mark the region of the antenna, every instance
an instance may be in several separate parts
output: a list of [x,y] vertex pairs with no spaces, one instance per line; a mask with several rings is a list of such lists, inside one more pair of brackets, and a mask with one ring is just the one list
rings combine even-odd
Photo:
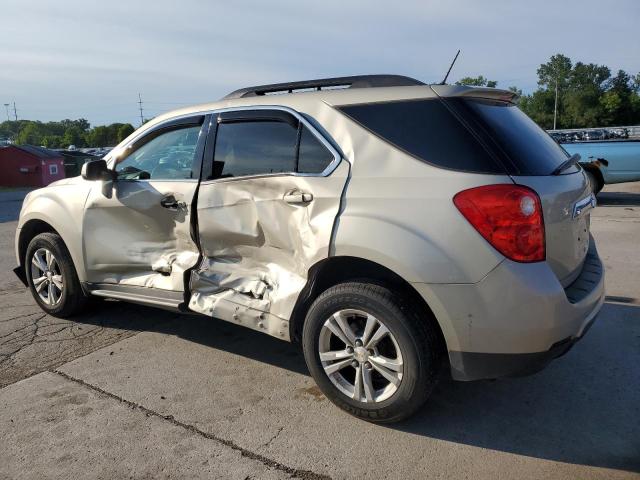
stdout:
[[444,85],[460,53],[460,49],[459,49],[456,54],[445,76],[441,83],[441,85]]

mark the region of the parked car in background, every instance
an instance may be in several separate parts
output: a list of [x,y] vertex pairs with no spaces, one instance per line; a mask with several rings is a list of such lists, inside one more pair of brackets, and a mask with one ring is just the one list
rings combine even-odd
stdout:
[[455,380],[468,381],[534,373],[570,349],[594,321],[604,301],[604,270],[588,228],[595,200],[582,168],[513,103],[515,93],[503,90],[426,84],[411,78],[385,75],[327,79],[243,88],[218,102],[181,109],[155,118],[133,133],[104,159],[84,164],[82,175],[30,193],[24,200],[16,235],[16,269],[42,310],[64,318],[80,312],[91,296],[106,297],[218,318],[302,345],[308,369],[324,394],[345,411],[373,422],[395,422],[412,414],[428,399],[445,365]]
[[584,140],[589,141],[601,140],[605,140],[610,137],[609,136],[606,130],[602,130],[598,129],[598,130],[586,130],[583,136]]
[[629,129],[625,128],[615,128],[609,130],[610,138],[621,139],[625,139],[629,138]]
[[86,153],[80,150],[58,150],[64,159],[64,163],[65,177],[68,178],[74,177],[80,175],[82,166],[87,162],[99,159],[99,157]]
[[595,194],[599,192],[607,184],[640,181],[640,141],[627,140],[621,141],[562,143],[561,146],[570,154],[579,154],[581,158],[580,163],[588,174]]

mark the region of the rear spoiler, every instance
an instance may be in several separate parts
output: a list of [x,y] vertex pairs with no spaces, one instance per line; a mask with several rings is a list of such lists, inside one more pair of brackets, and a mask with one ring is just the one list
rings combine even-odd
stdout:
[[482,98],[490,100],[496,100],[514,103],[520,97],[514,92],[507,90],[483,87],[475,87],[452,85],[430,85],[431,88],[438,97],[465,97]]

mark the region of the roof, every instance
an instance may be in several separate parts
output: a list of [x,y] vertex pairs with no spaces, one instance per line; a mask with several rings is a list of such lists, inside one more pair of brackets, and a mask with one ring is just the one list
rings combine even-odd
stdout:
[[[344,77],[250,87],[237,90],[216,102],[193,105],[170,111],[156,117],[131,135],[138,136],[162,122],[181,116],[204,113],[226,108],[264,106],[282,106],[291,108],[297,111],[315,116],[322,108],[352,104],[454,96],[483,98],[506,101],[512,101],[517,95],[510,91],[491,88],[450,85],[429,85],[408,77],[385,75]],[[330,88],[335,85],[344,88]],[[112,153],[119,153],[116,149]]]
[[30,145],[12,145],[11,147],[19,149],[36,157],[42,159],[46,158],[57,159],[61,158],[61,156],[58,152],[41,147]]

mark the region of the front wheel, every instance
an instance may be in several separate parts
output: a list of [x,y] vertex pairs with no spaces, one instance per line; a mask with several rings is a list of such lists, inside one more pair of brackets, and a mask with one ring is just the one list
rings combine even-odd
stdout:
[[83,292],[71,257],[61,237],[53,233],[42,233],[33,238],[26,249],[25,264],[26,275],[32,295],[43,311],[54,316],[65,318],[81,311],[87,303],[87,298]]
[[308,312],[303,331],[303,346],[306,363],[315,381],[326,396],[339,407],[356,416],[373,422],[388,423],[399,421],[415,413],[426,400],[436,383],[441,360],[438,338],[433,323],[417,312],[400,297],[386,288],[377,285],[353,282],[336,285],[318,297]]
[[592,191],[594,195],[598,195],[602,189],[604,185],[598,179],[595,174],[589,171],[585,171]]

